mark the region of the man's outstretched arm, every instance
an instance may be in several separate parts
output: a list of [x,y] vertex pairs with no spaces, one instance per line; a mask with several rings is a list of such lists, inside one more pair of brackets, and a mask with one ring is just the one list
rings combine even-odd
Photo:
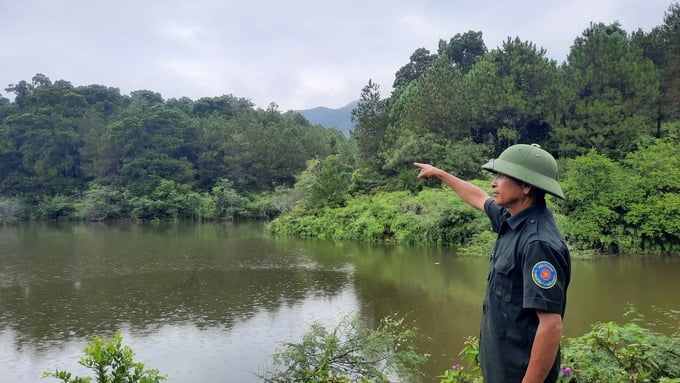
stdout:
[[428,164],[426,164],[415,162],[413,165],[421,169],[418,178],[430,178],[434,177],[438,178],[447,185],[460,196],[463,201],[476,208],[483,211],[485,201],[490,198],[488,194],[484,190],[469,182],[461,179],[445,171]]

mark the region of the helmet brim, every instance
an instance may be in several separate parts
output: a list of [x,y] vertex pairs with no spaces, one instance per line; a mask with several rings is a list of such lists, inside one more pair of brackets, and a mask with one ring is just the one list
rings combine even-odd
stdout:
[[531,185],[561,199],[565,199],[565,196],[558,182],[554,179],[545,175],[510,162],[500,159],[491,159],[488,163],[482,166],[482,169],[495,173],[501,173]]

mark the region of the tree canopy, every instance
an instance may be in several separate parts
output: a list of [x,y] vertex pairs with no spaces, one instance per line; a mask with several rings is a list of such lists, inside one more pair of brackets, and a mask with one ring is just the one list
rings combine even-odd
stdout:
[[[651,219],[654,214],[676,215],[677,187],[654,168],[677,173],[675,148],[680,142],[680,6],[674,2],[664,14],[663,23],[649,31],[626,32],[619,23],[592,23],[575,39],[563,64],[548,58],[545,49],[518,37],[508,37],[499,48],[488,50],[479,31],[468,31],[439,41],[436,54],[423,47],[415,49],[407,63],[396,71],[392,92],[386,96],[372,79],[360,92],[357,106],[352,113],[353,129],[346,138],[341,131],[311,124],[296,112],[281,113],[274,102],[266,110],[256,109],[250,100],[229,94],[192,100],[185,97],[167,100],[152,90],[138,90],[123,96],[118,89],[95,85],[74,87],[68,80],[53,80],[39,72],[29,81],[21,80],[5,88],[15,99],[0,98],[0,217],[18,215],[16,205],[26,206],[25,217],[171,218],[202,217],[271,216],[300,205],[311,209],[340,208],[357,195],[396,191],[416,192],[423,187],[413,176],[412,162],[429,162],[467,178],[482,178],[479,165],[514,143],[537,143],[553,154],[567,171],[566,182],[573,185],[581,174],[592,174],[594,186],[610,185],[609,193],[587,194],[587,189],[576,185],[572,199],[560,206],[564,213],[601,218],[591,226],[574,227],[574,237],[611,250],[610,238],[626,230],[657,239],[654,246],[665,246],[680,238],[675,229]],[[629,179],[625,189],[616,185]]]

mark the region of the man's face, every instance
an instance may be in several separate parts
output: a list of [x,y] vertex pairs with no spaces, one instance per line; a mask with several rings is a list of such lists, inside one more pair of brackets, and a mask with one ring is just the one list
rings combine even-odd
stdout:
[[502,206],[509,209],[516,205],[527,198],[528,187],[524,184],[508,176],[501,173],[497,173],[491,184],[492,187],[494,200],[497,205]]

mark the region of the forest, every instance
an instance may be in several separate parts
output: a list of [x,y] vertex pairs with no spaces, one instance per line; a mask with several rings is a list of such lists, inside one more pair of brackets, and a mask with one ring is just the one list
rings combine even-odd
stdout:
[[514,143],[537,143],[553,154],[560,164],[560,181],[568,199],[549,201],[570,244],[576,249],[615,254],[680,254],[680,4],[672,3],[662,17],[663,23],[649,31],[625,31],[619,23],[593,23],[576,37],[563,64],[548,58],[545,50],[528,41],[510,37],[498,48],[488,50],[481,31],[468,31],[438,42],[437,53],[418,47],[396,73],[391,93],[385,98],[371,79],[360,92],[358,107],[352,111],[353,129],[348,137],[338,130],[311,124],[297,112],[281,112],[274,102],[266,109],[255,108],[248,98],[227,94],[217,97],[166,99],[152,90],[139,90],[123,96],[118,89],[99,85],[78,86],[40,74],[5,87],[14,100],[0,96],[0,223],[21,220],[143,221],[264,219],[274,234],[474,248],[489,239],[484,222],[434,181],[417,181],[413,161],[427,162],[488,188],[490,178],[479,166]]

